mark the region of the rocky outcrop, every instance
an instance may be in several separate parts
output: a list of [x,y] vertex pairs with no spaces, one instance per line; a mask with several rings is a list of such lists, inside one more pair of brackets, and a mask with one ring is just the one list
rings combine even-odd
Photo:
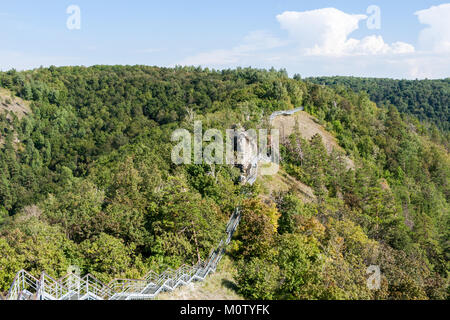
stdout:
[[247,182],[251,179],[256,176],[258,157],[258,149],[256,131],[245,131],[242,129],[236,131],[235,137],[235,141],[236,163],[237,167],[241,169],[242,174],[241,179],[242,182]]

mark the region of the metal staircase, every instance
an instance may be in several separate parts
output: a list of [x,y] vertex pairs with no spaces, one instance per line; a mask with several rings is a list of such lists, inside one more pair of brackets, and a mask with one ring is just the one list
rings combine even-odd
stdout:
[[160,274],[151,271],[142,279],[114,279],[109,284],[105,284],[89,274],[82,277],[72,273],[56,280],[43,271],[39,279],[30,274],[24,270],[19,271],[15,277],[5,300],[142,300],[153,299],[161,292],[172,291],[178,287],[188,284],[194,281],[203,281],[211,273],[215,271],[240,221],[240,209],[236,208],[229,220],[226,229],[226,237],[220,241],[217,247],[212,251],[207,259],[192,266],[183,265],[178,270],[168,269]]
[[[0,293],[0,299],[13,300],[142,300],[153,299],[161,292],[172,291],[178,287],[188,284],[194,281],[203,281],[211,273],[215,271],[240,221],[240,210],[238,206],[229,219],[226,229],[226,237],[220,241],[217,247],[212,251],[207,259],[192,266],[183,265],[178,270],[168,269],[160,274],[151,271],[142,279],[114,279],[108,284],[104,284],[89,273],[83,277],[71,273],[59,279],[55,279],[43,272],[39,279],[30,274],[24,270],[18,271],[5,298]],[[244,182],[251,185],[255,182],[258,174],[258,156],[252,162],[251,169]],[[277,115],[290,115],[304,109],[302,107],[287,111],[276,111],[269,117],[270,123]]]

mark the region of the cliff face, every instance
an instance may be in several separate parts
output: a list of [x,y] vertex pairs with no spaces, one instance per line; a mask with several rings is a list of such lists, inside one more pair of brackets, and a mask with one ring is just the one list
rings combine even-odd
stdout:
[[[6,113],[6,118],[8,122],[7,126],[8,130],[14,130],[12,124],[14,114],[19,119],[21,119],[32,112],[27,102],[19,98],[14,96],[11,92],[5,89],[0,88],[0,114]],[[13,132],[13,141],[14,145],[18,145],[20,141],[19,140],[16,132]],[[0,146],[5,143],[5,139],[4,132],[0,132]]]
[[[333,149],[344,152],[344,150],[339,146],[336,138],[322,126],[318,122],[313,116],[303,111],[299,111],[292,115],[278,115],[274,117],[272,123],[273,127],[279,129],[280,133],[280,143],[296,130],[300,133],[303,138],[309,140],[316,134],[320,135],[327,151],[331,153]],[[354,163],[352,159],[345,157],[347,168],[354,169]]]
[[0,89],[0,113],[5,111],[14,113],[20,120],[24,116],[30,113],[31,111],[28,105],[25,101],[20,98],[16,97],[7,90],[3,89]]
[[241,170],[244,176],[249,177],[257,174],[252,172],[257,170],[256,169],[258,157],[257,137],[246,131],[238,131],[236,134],[236,149],[237,155],[237,165]]
[[237,133],[237,158],[239,164],[243,165],[243,167],[247,167],[253,162],[255,157],[257,157],[257,140],[256,136],[254,137],[245,131],[241,132]]

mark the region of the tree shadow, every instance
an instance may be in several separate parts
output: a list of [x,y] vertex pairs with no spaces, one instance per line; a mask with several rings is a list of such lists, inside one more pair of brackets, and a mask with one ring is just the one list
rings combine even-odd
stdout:
[[238,293],[238,287],[235,282],[231,281],[227,279],[222,279],[221,283],[222,285],[223,286],[235,292],[236,293]]

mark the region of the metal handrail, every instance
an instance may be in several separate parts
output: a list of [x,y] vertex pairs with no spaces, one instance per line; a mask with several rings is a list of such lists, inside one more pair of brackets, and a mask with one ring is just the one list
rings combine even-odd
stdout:
[[185,285],[194,281],[203,281],[210,273],[215,272],[218,263],[222,257],[225,247],[229,242],[234,232],[238,225],[240,217],[240,210],[237,208],[230,217],[226,227],[226,237],[220,241],[216,249],[212,249],[207,260],[198,262],[191,266],[185,264],[181,266],[176,270],[169,268],[160,274],[151,271],[146,274],[143,279],[114,279],[106,285],[90,274],[81,277],[72,273],[66,275],[57,280],[43,271],[39,280],[24,270],[20,270],[16,275],[11,286],[7,296],[5,298],[11,300],[18,300],[34,298],[41,300],[88,299],[122,299],[126,300],[135,299],[153,299],[162,291],[172,291],[181,285]]
[[[75,299],[80,300],[91,299],[114,300],[153,299],[162,291],[174,291],[178,286],[188,284],[194,281],[203,281],[210,273],[214,273],[225,251],[225,247],[229,244],[241,218],[240,208],[238,206],[233,212],[226,226],[226,237],[220,240],[216,248],[212,249],[207,259],[190,266],[184,264],[176,270],[169,268],[160,274],[150,270],[142,279],[114,279],[106,285],[90,274],[81,277],[72,273],[64,276],[57,280],[43,272],[39,280],[24,270],[20,270],[16,275],[6,297],[7,300],[19,300],[33,298],[41,300],[45,299],[54,300]],[[246,179],[246,184],[253,184],[257,175],[257,168],[255,168]]]

